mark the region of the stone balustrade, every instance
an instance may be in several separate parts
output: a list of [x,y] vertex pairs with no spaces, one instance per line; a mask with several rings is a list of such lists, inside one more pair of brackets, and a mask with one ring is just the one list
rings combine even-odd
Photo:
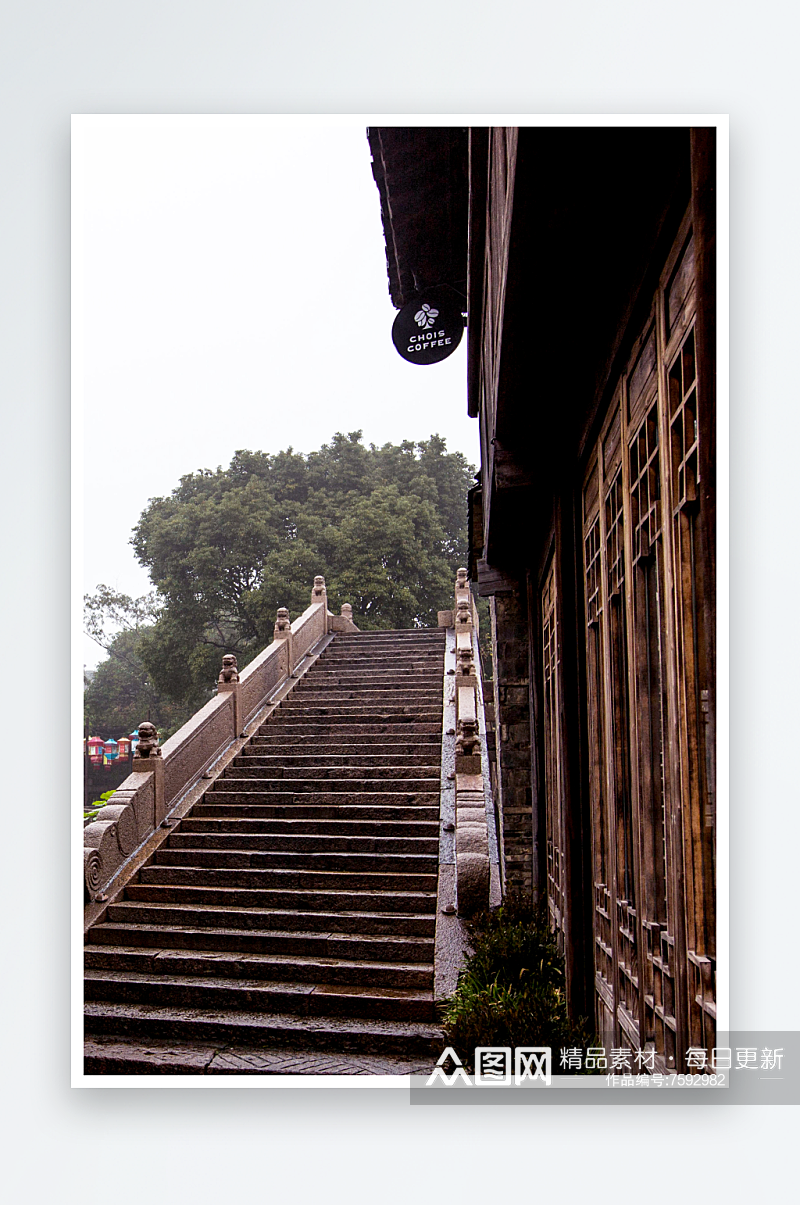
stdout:
[[477,616],[465,569],[459,569],[455,586],[455,605],[452,613],[442,613],[451,620],[455,629],[456,657],[455,697],[456,707],[455,780],[455,866],[456,902],[459,915],[469,916],[489,906],[490,892],[490,857],[479,719],[480,698],[476,650]]
[[[141,742],[130,773],[98,816],[84,827],[84,873],[86,901],[102,899],[127,864],[156,831],[179,801],[242,736],[245,728],[269,702],[272,696],[295,672],[311,649],[330,632],[359,631],[352,619],[352,608],[346,603],[337,617],[328,612],[324,578],[316,577],[309,607],[291,623],[286,608],[279,609],[274,640],[239,673],[234,656],[225,655],[215,695],[159,749],[156,736]],[[144,722],[139,731],[148,730]]]

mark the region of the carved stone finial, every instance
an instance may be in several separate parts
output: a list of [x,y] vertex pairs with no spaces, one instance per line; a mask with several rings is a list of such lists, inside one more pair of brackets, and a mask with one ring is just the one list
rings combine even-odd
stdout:
[[275,635],[286,632],[291,630],[291,626],[288,609],[284,607],[279,607],[277,613],[277,617],[274,632]]
[[465,719],[458,721],[458,733],[455,748],[456,754],[464,754],[469,755],[474,753],[479,746],[479,738],[477,724],[475,721]]
[[456,627],[471,625],[472,620],[470,606],[467,600],[462,598],[458,600],[456,611]]
[[225,654],[222,659],[222,668],[218,680],[219,683],[235,683],[239,681],[237,662],[236,656],[232,654]]
[[311,597],[312,604],[325,602],[327,598],[324,576],[318,575],[315,577]]
[[460,648],[457,653],[458,665],[460,675],[469,676],[474,673],[474,662],[472,648]]
[[139,733],[139,741],[136,748],[135,756],[140,758],[161,757],[161,750],[158,746],[158,736],[156,728],[152,723],[145,721],[140,724],[138,729]]
[[459,590],[468,588],[468,577],[466,568],[460,568],[457,570],[456,589]]
[[351,620],[353,614],[352,605],[348,603],[344,603],[341,607],[341,616]]

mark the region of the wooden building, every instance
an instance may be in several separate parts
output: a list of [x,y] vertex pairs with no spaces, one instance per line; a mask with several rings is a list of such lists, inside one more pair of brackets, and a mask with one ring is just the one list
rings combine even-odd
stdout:
[[369,129],[369,139],[383,214],[390,292],[397,308],[443,287],[460,296],[468,322],[468,410],[480,422],[481,470],[470,500],[470,578],[478,593],[491,598],[497,755],[494,779],[504,885],[546,901],[566,962],[571,1013],[592,1017],[608,1045],[655,1049],[657,1069],[682,1068],[687,1047],[713,1047],[715,1028],[715,131],[710,128],[631,128]]

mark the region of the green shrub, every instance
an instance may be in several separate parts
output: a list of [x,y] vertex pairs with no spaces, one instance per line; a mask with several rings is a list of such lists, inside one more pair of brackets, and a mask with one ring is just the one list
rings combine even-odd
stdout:
[[97,802],[91,805],[89,810],[83,813],[84,819],[94,819],[98,813],[109,801],[114,792],[113,789],[102,794]]
[[473,951],[459,975],[456,991],[443,1008],[442,1018],[450,1043],[465,1065],[472,1069],[475,1046],[550,1046],[553,1053],[553,1072],[558,1073],[561,1048],[583,1049],[597,1043],[585,1020],[570,1021],[566,1009],[564,963],[543,912],[536,911],[511,898],[502,907],[482,915],[468,927]]

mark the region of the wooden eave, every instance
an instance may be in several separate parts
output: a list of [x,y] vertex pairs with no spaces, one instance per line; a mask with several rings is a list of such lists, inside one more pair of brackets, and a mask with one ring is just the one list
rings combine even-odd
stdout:
[[[484,426],[483,503],[487,561],[499,568],[516,567],[530,555],[533,510],[545,507],[559,483],[573,476],[623,363],[645,318],[664,258],[690,200],[688,129],[522,130],[519,137],[511,234],[502,316],[502,336],[494,397],[486,398],[487,383],[475,362],[469,364],[469,381],[479,381],[481,421]],[[478,332],[471,331],[469,348],[481,351],[482,314]],[[483,283],[470,275],[470,297],[483,297]],[[470,234],[479,237],[479,221],[471,213]],[[470,264],[484,263],[476,248],[470,247]],[[477,199],[480,182],[471,176],[472,196]]]
[[372,170],[379,191],[385,242],[390,298],[398,309],[427,290],[442,287],[453,289],[466,309],[467,257],[467,129],[462,127],[369,127],[368,138],[373,160]]

